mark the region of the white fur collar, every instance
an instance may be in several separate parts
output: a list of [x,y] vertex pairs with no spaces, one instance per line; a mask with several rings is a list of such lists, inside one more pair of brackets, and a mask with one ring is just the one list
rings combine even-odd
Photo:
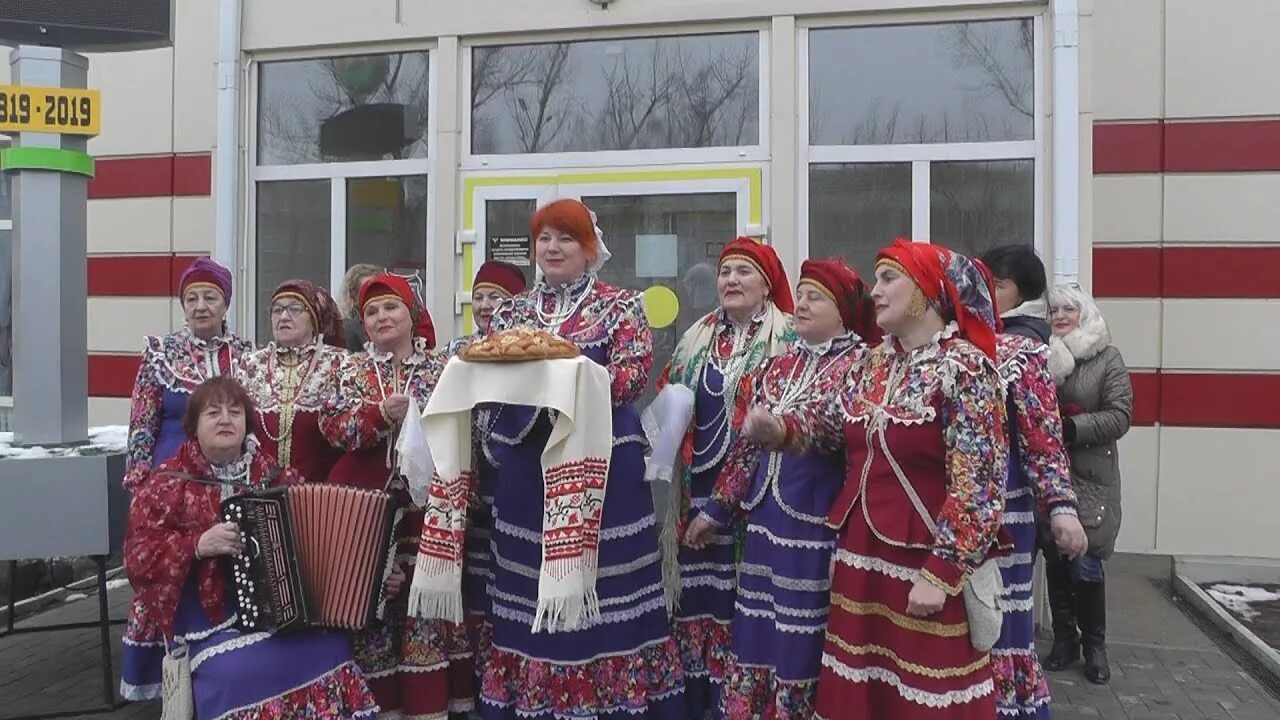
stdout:
[[1001,314],[1001,318],[1018,317],[1032,317],[1047,321],[1048,315],[1047,302],[1042,298],[1027,301],[1016,307],[1008,311]]
[[1081,326],[1064,336],[1053,336],[1050,341],[1050,354],[1048,366],[1057,384],[1061,385],[1074,370],[1077,363],[1089,360],[1097,355],[1111,344],[1111,336],[1104,320],[1100,317],[1094,317],[1085,325]]

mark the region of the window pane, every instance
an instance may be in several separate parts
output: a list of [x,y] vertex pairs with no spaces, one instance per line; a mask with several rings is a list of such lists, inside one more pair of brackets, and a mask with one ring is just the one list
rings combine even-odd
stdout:
[[500,260],[514,264],[520,268],[528,285],[534,283],[535,273],[529,229],[530,220],[536,210],[536,201],[528,199],[487,200],[485,210],[486,216],[485,235],[486,260]]
[[330,255],[331,213],[330,184],[328,180],[310,180],[257,183],[257,279],[257,342],[270,341],[272,336],[268,312],[268,304],[272,293],[280,282],[301,277],[328,288],[330,279]]
[[810,143],[816,145],[858,145],[1026,140],[1033,138],[1034,96],[1034,47],[1031,19],[946,24],[823,29],[810,31]]
[[427,232],[427,178],[423,176],[351,179],[347,181],[346,266],[362,263],[368,263],[401,275],[417,275],[420,281],[424,276]]
[[757,145],[759,141],[759,36],[755,32],[719,35],[628,39],[474,48],[472,63],[472,153],[497,154]]
[[845,258],[864,279],[869,281],[874,272],[875,255],[882,248],[890,244],[895,237],[910,237],[912,229],[912,168],[910,163],[880,164],[817,164],[810,167],[809,257],[818,258],[837,256]]
[[359,161],[423,157],[427,155],[428,81],[428,53],[422,52],[264,63],[260,68],[259,83],[258,161],[261,166],[338,161]]
[[733,192],[678,195],[583,197],[583,202],[595,212],[612,256],[598,275],[605,281],[622,287],[643,291],[655,286],[668,288],[675,293],[677,301],[674,307],[649,307],[654,336],[654,363],[647,392],[641,401],[641,407],[650,401],[657,376],[668,361],[681,334],[698,318],[717,307],[716,282],[718,258],[724,244],[735,237],[737,228],[737,198]]
[[1030,160],[941,162],[931,164],[930,236],[932,242],[939,243],[967,255],[976,256],[995,246],[1010,244],[1032,245],[1034,241],[1034,161]]

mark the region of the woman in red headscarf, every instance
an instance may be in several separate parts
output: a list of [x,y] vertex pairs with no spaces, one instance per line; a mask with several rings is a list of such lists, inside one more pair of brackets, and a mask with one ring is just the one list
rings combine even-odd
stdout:
[[504,302],[525,291],[527,283],[521,270],[513,264],[501,261],[486,261],[476,274],[473,283],[471,308],[477,332],[455,339],[447,345],[446,355],[454,356],[486,334],[491,320],[496,311]]
[[738,392],[741,380],[794,341],[792,288],[773,248],[741,236],[727,245],[720,255],[717,284],[720,306],[685,331],[658,383],[660,392],[668,392],[667,385],[679,385],[693,393],[693,414],[682,445],[683,481],[672,483],[664,531],[665,573],[669,595],[675,607],[675,633],[681,649],[686,677],[690,716],[699,718],[717,706],[729,648],[737,572],[734,528],[719,528],[703,548],[681,547],[676,554],[676,543],[689,519],[708,501],[741,421],[747,398]]
[[923,720],[989,720],[997,714],[989,649],[1000,632],[993,612],[968,611],[962,593],[969,582],[975,598],[993,609],[999,592],[998,568],[987,561],[1000,527],[1006,454],[1005,405],[995,361],[994,311],[990,294],[974,263],[940,246],[899,240],[879,253],[873,297],[878,325],[890,335],[859,364],[844,387],[826,402],[812,403],[778,414],[759,406],[750,410],[742,433],[768,446],[793,450],[843,444],[846,462],[845,485],[826,516],[829,527],[839,533],[815,717],[844,718],[852,711],[866,717]]
[[325,439],[319,428],[319,415],[330,399],[337,382],[338,369],[347,354],[343,346],[342,326],[336,304],[327,291],[306,280],[287,280],[276,288],[268,305],[273,338],[264,348],[240,356],[235,374],[253,399],[257,410],[262,450],[278,460],[280,466],[297,469],[307,482],[324,482],[341,453]]
[[434,352],[434,332],[430,317],[404,277],[381,273],[370,278],[360,288],[359,303],[368,341],[365,351],[349,355],[338,369],[338,392],[320,419],[320,429],[332,445],[345,451],[329,474],[329,482],[390,492],[400,497],[408,508],[396,529],[398,566],[392,575],[393,595],[384,620],[355,635],[355,656],[384,713],[398,711],[407,717],[444,717],[446,713],[466,713],[474,708],[474,676],[467,636],[461,625],[438,620],[430,621],[406,615],[407,578],[411,577],[420,537],[423,514],[398,470],[394,450],[396,436],[406,416],[411,398],[425,408],[443,369],[444,359]]
[[[740,435],[733,443],[711,497],[686,532],[685,543],[700,548],[715,528],[723,528],[745,516],[747,525],[732,632],[732,648],[720,704],[720,715],[727,720],[770,718],[777,720],[806,720],[813,718],[830,590],[830,564],[837,534],[826,526],[825,517],[844,480],[844,456],[833,448],[819,448],[805,455],[766,451]],[[881,339],[865,284],[841,259],[806,260],[796,290],[796,329],[800,340],[790,352],[768,359],[762,368],[745,379],[739,395],[780,414],[797,405],[837,393],[854,365]]]

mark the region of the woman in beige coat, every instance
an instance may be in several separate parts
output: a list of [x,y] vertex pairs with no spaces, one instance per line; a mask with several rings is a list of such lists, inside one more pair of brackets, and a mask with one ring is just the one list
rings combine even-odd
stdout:
[[1063,437],[1069,448],[1072,482],[1079,499],[1079,517],[1089,539],[1088,552],[1072,561],[1056,552],[1045,552],[1054,634],[1053,648],[1043,663],[1047,670],[1061,670],[1076,662],[1083,646],[1086,678],[1096,684],[1105,684],[1111,679],[1105,645],[1106,627],[1104,560],[1112,555],[1121,522],[1121,482],[1117,442],[1130,428],[1134,396],[1126,366],[1119,350],[1111,342],[1109,331],[1094,300],[1075,284],[1052,287],[1048,295],[1052,333],[1050,367],[1055,379],[1063,423]]

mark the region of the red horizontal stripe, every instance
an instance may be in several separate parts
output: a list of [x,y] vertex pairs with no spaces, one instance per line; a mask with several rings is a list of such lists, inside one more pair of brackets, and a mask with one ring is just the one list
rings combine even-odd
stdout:
[[1160,397],[1161,375],[1154,371],[1138,371],[1129,373],[1134,396],[1134,407],[1131,419],[1131,424],[1137,426],[1151,426],[1158,422],[1160,415]]
[[1157,121],[1140,123],[1095,123],[1093,127],[1093,165],[1095,174],[1122,173],[1160,173],[1164,168],[1164,123]]
[[211,153],[200,154],[115,157],[96,158],[95,177],[89,182],[88,193],[89,199],[105,199],[210,195],[212,178]]
[[1116,247],[1095,245],[1093,251],[1093,293],[1095,297],[1104,298],[1137,297],[1161,297],[1161,247]]
[[140,355],[115,355],[91,353],[88,358],[88,369],[87,382],[89,395],[97,397],[130,397],[140,363]]
[[1207,373],[1201,374],[1161,372],[1160,377],[1160,415],[1162,424],[1170,426],[1195,427],[1252,428],[1280,429],[1280,375]]
[[198,256],[163,254],[140,254],[136,255],[103,256],[97,255],[88,257],[88,296],[168,297],[176,295],[180,275]]
[[1231,120],[1223,121],[1165,123],[1165,151],[1164,168],[1166,172],[1220,172],[1280,170],[1280,120]]
[[1203,247],[1167,247],[1162,249],[1163,298],[1222,298],[1263,299],[1280,298],[1280,247],[1244,247],[1207,246]]
[[1272,246],[1125,247],[1095,246],[1093,252],[1093,294],[1100,298],[1198,298],[1271,299],[1280,298],[1280,274],[1274,271],[1280,267],[1280,247]]
[[1093,127],[1093,165],[1095,174],[1128,173],[1229,172],[1280,171],[1280,119],[1237,119],[1175,122],[1159,120],[1140,122],[1095,123]]

